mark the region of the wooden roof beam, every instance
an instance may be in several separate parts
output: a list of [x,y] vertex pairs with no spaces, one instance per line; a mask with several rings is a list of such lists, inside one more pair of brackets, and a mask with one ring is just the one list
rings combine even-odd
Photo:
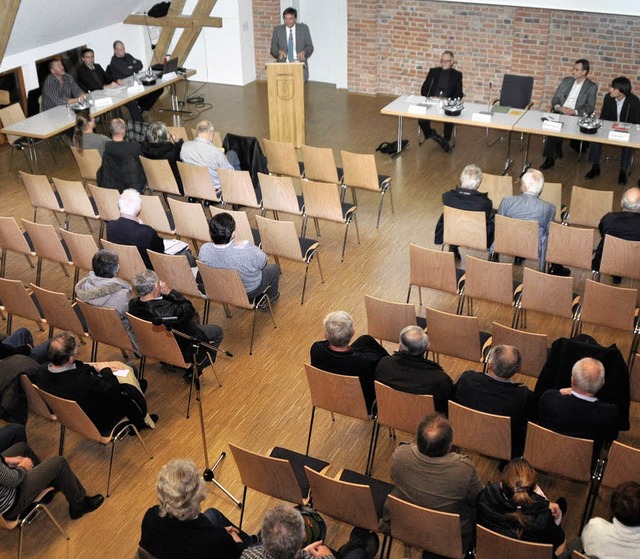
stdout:
[[147,25],[172,28],[178,28],[191,29],[205,27],[209,27],[222,28],[222,18],[218,17],[203,17],[196,19],[189,15],[169,15],[158,18],[151,18],[142,14],[131,14],[124,20],[124,24]]

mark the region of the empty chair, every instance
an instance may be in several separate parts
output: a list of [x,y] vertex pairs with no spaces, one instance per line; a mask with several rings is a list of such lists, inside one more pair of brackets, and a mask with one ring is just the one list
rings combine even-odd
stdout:
[[101,221],[99,237],[103,239],[104,233],[105,223],[109,221],[116,220],[120,217],[120,212],[118,204],[119,192],[115,189],[99,187],[93,184],[88,184],[89,191],[97,209]]
[[518,558],[519,559],[552,559],[555,557],[552,544],[543,544],[528,542],[504,536],[478,525],[476,529],[476,559]]
[[311,180],[319,182],[325,182],[339,184],[343,170],[337,168],[332,148],[324,148],[302,145],[301,149],[304,166],[304,175],[307,180]]
[[165,211],[162,205],[161,199],[157,196],[153,195],[144,195],[140,197],[141,199],[141,209],[138,216],[143,223],[152,227],[158,233],[162,233],[168,235],[175,235],[176,233],[172,215],[170,211]]
[[446,292],[458,295],[458,281],[463,272],[456,269],[454,253],[429,249],[410,243],[409,247],[410,255],[410,277],[409,288],[406,302],[409,303],[412,287],[417,285],[420,305],[422,307],[422,287]]
[[166,201],[168,194],[177,196],[181,196],[180,190],[168,160],[164,159],[155,160],[140,156],[140,161],[143,167],[149,189],[161,192]]
[[575,185],[572,187],[571,198],[569,208],[565,221],[571,225],[580,225],[594,228],[598,227],[600,221],[605,214],[612,211],[613,205],[613,191],[603,191],[584,188]]
[[177,165],[183,185],[185,198],[194,198],[199,200],[217,203],[221,201],[219,196],[212,181],[208,168],[204,166],[195,165],[178,161]]
[[71,151],[78,166],[82,180],[82,181],[86,187],[87,181],[97,182],[97,172],[102,164],[102,158],[98,149],[86,149],[80,150],[74,146],[70,146]]
[[449,206],[443,206],[444,226],[444,234],[443,239],[445,244],[485,251],[488,249],[487,244],[486,219],[484,212],[480,212],[460,210]]
[[621,239],[607,234],[604,239],[604,246],[599,270],[600,274],[607,274],[615,276],[633,279],[640,279],[640,241],[633,241]]
[[495,230],[494,253],[499,254],[504,254],[517,257],[539,261],[539,268],[542,264],[543,255],[539,251],[539,237],[538,232],[539,226],[537,221],[533,221],[510,218],[502,215],[497,214],[495,217]]
[[258,172],[258,176],[262,197],[262,215],[265,216],[267,211],[272,211],[275,219],[279,219],[279,212],[295,215],[302,216],[304,204],[302,196],[297,195],[290,177],[285,176],[267,175]]
[[315,257],[318,264],[321,282],[324,283],[318,251],[319,242],[312,239],[297,236],[293,222],[272,220],[256,215],[256,222],[260,235],[262,250],[268,255],[273,256],[279,266],[279,258],[283,258],[297,262],[304,262],[305,270],[302,292],[301,303],[303,305],[310,262]]
[[492,346],[505,345],[509,345],[517,347],[521,356],[521,362],[520,373],[527,376],[538,378],[543,367],[547,360],[548,350],[547,342],[548,336],[544,334],[529,332],[522,330],[518,330],[493,322],[492,331]]
[[256,197],[256,192],[254,188],[249,171],[240,171],[218,168],[217,170],[222,190],[223,208],[229,205],[243,206],[261,209],[261,206]]
[[6,334],[10,334],[12,327],[12,319],[14,315],[34,321],[38,327],[40,331],[44,330],[43,326],[46,322],[36,304],[33,296],[25,287],[20,280],[13,280],[0,278],[0,299],[2,302],[2,309],[7,312],[7,323]]
[[549,226],[549,233],[547,245],[546,259],[548,264],[556,264],[589,270],[592,269],[593,248],[594,244],[595,233],[594,229],[563,226],[555,222],[551,222]]
[[351,204],[341,203],[337,187],[328,184],[318,183],[311,181],[303,181],[302,186],[304,201],[304,216],[302,230],[302,236],[305,236],[308,218],[312,218],[316,224],[316,229],[318,232],[318,219],[322,219],[344,224],[345,228],[342,250],[341,262],[343,261],[346,248],[346,241],[350,223],[353,219],[355,223],[358,245],[360,241],[356,213],[357,206]]
[[509,263],[499,263],[479,259],[467,255],[464,279],[460,292],[461,296],[459,312],[463,311],[465,300],[467,304],[467,311],[469,315],[473,315],[473,299],[480,299],[504,305],[512,306],[514,302],[513,264]]
[[540,199],[549,202],[555,206],[556,210],[554,221],[559,223],[562,222],[562,217],[564,209],[566,209],[562,204],[562,183],[553,183],[545,181],[543,189],[539,196]]
[[[73,233],[61,228],[60,233],[70,254],[75,270],[73,281],[74,286],[77,284],[80,270],[92,271],[92,259],[94,255],[99,249],[92,235]],[[75,290],[73,296],[75,299]]]
[[124,245],[113,243],[103,239],[102,243],[104,248],[112,251],[118,254],[119,262],[119,269],[118,276],[130,282],[137,274],[146,270],[147,268],[140,255],[138,248],[132,245]]
[[478,188],[479,191],[488,193],[488,197],[492,201],[493,209],[497,211],[501,202],[504,197],[513,195],[513,180],[511,176],[494,175],[486,173],[482,173],[482,181]]
[[101,219],[85,190],[83,183],[79,181],[67,181],[53,177],[52,179],[57,191],[60,196],[66,215],[65,228],[68,228],[71,215],[75,215],[84,218],[89,230],[93,231],[90,224],[89,219]]
[[64,265],[71,266],[74,264],[69,259],[70,257],[66,249],[60,240],[53,226],[46,224],[41,224],[27,221],[23,219],[22,222],[25,230],[29,236],[37,256],[36,285],[40,285],[42,270],[42,260],[44,259],[59,263],[65,275],[69,275]]
[[349,152],[342,150],[341,155],[344,173],[343,180],[343,187],[351,189],[354,204],[357,205],[357,201],[355,189],[360,189],[372,191],[380,193],[380,199],[376,227],[379,227],[382,208],[384,197],[387,191],[389,192],[389,197],[392,213],[394,213],[391,185],[391,177],[386,175],[379,175],[377,169],[374,154],[361,154]]
[[0,264],[0,278],[5,276],[7,252],[11,251],[23,254],[32,268],[34,267],[30,257],[35,257],[36,255],[26,236],[21,230],[13,217],[4,217],[0,216],[0,249],[2,253]]
[[416,325],[416,319],[415,308],[413,304],[406,304],[387,301],[367,295],[364,298],[367,320],[367,333],[374,338],[382,342],[383,340],[391,342],[395,344],[399,339],[401,331],[407,326]]
[[281,142],[267,139],[263,139],[264,152],[268,162],[269,174],[283,175],[298,178],[302,177],[303,166],[298,161],[296,152],[293,143],[287,142]]
[[58,214],[63,214],[64,210],[60,198],[54,191],[46,175],[39,175],[29,174],[19,170],[19,175],[27,193],[30,202],[34,210],[33,222],[37,222],[37,213],[39,208],[50,210],[60,225]]
[[53,336],[54,328],[75,333],[79,338],[89,337],[84,324],[84,319],[81,320],[76,310],[76,306],[62,293],[47,290],[32,284],[30,285],[42,310],[45,319],[49,326],[49,339]]

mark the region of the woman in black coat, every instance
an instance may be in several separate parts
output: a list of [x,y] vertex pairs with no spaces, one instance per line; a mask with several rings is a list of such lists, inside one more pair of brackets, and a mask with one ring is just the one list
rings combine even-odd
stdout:
[[181,194],[183,194],[183,187],[176,161],[180,161],[180,153],[184,141],[175,134],[169,132],[165,124],[161,122],[155,122],[150,124],[147,133],[147,138],[141,145],[142,155],[149,159],[159,160],[164,159],[168,161],[172,170]]

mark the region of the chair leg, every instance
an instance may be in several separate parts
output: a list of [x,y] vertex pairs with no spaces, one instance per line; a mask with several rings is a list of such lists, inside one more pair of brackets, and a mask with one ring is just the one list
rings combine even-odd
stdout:
[[379,434],[380,426],[376,419],[374,423],[374,432],[372,435],[372,439],[370,443],[369,455],[368,462],[367,470],[365,471],[365,475],[371,475],[372,473]]
[[254,306],[253,313],[253,318],[251,334],[250,349],[250,350],[249,354],[252,355],[252,351],[254,338],[255,330],[257,315],[257,306]]
[[39,255],[37,260],[36,279],[36,286],[40,286],[41,277],[42,263],[42,259]]
[[140,360],[139,375],[139,379],[137,380],[142,380],[144,377],[144,373],[146,362],[146,356],[142,355],[141,356]]
[[91,234],[93,234],[93,229],[89,220],[87,217],[84,217],[84,220]]
[[384,191],[382,191],[379,205],[377,219],[376,228],[379,228],[380,221],[383,204],[384,198]]
[[303,286],[301,300],[301,305],[305,304],[304,303],[304,299],[307,281],[308,274],[309,268],[309,262],[306,263],[304,278],[303,281]]
[[96,360],[98,348],[98,342],[94,339],[92,339],[91,355],[90,360],[91,362],[95,362]]
[[245,508],[246,499],[247,493],[247,487],[245,484],[243,491],[242,501],[241,506],[241,512],[239,524],[239,529],[243,528],[242,527]]
[[357,216],[355,212],[353,214],[353,218],[354,224],[356,229],[357,243],[360,244],[359,227],[358,228]]
[[319,271],[321,279],[321,283],[324,283],[324,279],[320,261],[320,256],[318,252],[316,252],[315,255],[314,255],[317,261]]
[[308,218],[309,217],[305,214],[303,217],[302,222],[301,233],[300,237],[305,237],[306,233],[307,224]]
[[59,448],[58,452],[59,456],[63,456],[65,439],[66,432],[66,428],[65,426],[61,424],[60,429],[59,444]]
[[310,444],[313,426],[314,420],[315,410],[316,410],[315,406],[312,406],[312,409],[310,421],[308,436],[306,451],[305,455],[309,455]]
[[341,258],[341,262],[345,261],[344,260],[345,252],[346,248],[346,244],[348,232],[350,221],[345,222],[345,230],[343,242]]

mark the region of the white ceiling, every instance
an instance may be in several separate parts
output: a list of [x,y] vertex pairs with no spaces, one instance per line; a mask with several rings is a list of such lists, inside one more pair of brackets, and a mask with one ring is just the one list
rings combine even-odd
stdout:
[[8,56],[59,41],[65,38],[82,34],[121,22],[131,13],[147,10],[159,0],[22,0],[16,18],[5,53]]

